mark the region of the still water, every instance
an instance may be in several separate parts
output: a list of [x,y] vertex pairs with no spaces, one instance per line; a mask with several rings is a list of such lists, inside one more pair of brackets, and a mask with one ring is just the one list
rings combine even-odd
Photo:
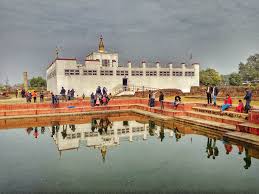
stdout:
[[[0,151],[1,155],[0,166],[0,191],[11,192],[74,192],[93,191],[100,192],[115,191],[119,192],[132,191],[138,191],[153,192],[158,191],[219,192],[250,191],[254,192],[259,191],[259,150],[245,144],[240,144],[223,140],[221,135],[207,129],[202,129],[175,123],[165,123],[134,115],[124,116],[114,116],[109,115],[100,117],[89,117],[80,119],[75,118],[71,119],[50,120],[46,121],[46,125],[42,127],[42,121],[30,122],[15,121],[17,127],[10,129],[0,129]],[[16,126],[11,123],[7,126]]]

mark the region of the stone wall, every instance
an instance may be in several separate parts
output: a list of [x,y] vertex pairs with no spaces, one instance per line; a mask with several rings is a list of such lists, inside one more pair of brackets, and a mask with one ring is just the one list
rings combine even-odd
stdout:
[[[178,95],[182,96],[183,94],[183,92],[181,90],[177,89],[163,89],[159,90],[162,91],[165,96],[174,96]],[[148,97],[149,93],[149,92],[147,89],[146,91],[142,92],[144,91],[139,91],[135,92],[135,97],[146,97],[144,98]],[[158,97],[159,97],[159,93],[158,91],[154,91],[152,92],[157,92],[155,96]]]
[[[217,88],[219,88],[219,95],[217,96],[223,97],[227,95],[225,94],[230,94],[232,97],[243,96],[245,95],[245,91],[247,87],[243,86],[222,86]],[[190,96],[205,96],[207,88],[208,87],[191,87],[191,92],[185,95]],[[259,89],[257,88],[249,88],[252,90],[253,96],[253,97],[257,97],[259,94]]]

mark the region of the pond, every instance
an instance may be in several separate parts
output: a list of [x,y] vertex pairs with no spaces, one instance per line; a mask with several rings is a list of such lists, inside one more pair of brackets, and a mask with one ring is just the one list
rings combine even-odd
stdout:
[[104,115],[73,117],[41,118],[26,120],[5,121],[5,128],[1,127],[0,136],[0,151],[1,155],[0,176],[0,191],[11,192],[82,192],[86,191],[93,192],[130,192],[153,192],[157,191],[166,192],[235,192],[259,191],[259,159],[259,150],[249,145],[223,140],[221,134],[205,128],[200,128],[180,123],[165,122],[137,115],[125,115]]

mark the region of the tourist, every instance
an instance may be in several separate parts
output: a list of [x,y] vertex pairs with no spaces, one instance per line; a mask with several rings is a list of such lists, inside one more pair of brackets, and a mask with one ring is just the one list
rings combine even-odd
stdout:
[[93,92],[92,93],[90,97],[90,101],[91,107],[94,107],[95,103],[95,96]]
[[45,127],[43,125],[41,128],[41,134],[44,134],[45,132]]
[[164,125],[162,124],[159,135],[160,135],[161,143],[165,137],[164,129]]
[[208,137],[207,140],[207,144],[206,151],[208,155],[207,154],[207,158],[210,158],[213,154],[212,140],[212,139]]
[[52,92],[51,95],[52,104],[54,107],[55,104],[55,96]]
[[242,154],[244,149],[242,145],[237,145],[239,151],[238,152],[239,156],[240,155]]
[[160,91],[159,101],[160,103],[161,110],[165,109],[164,108],[164,95],[162,91]]
[[74,98],[75,90],[72,88],[71,92],[70,90],[71,100],[75,99]]
[[251,166],[251,156],[249,155],[248,148],[245,148],[245,158],[242,159],[244,160],[246,164],[245,164],[244,168],[247,169]]
[[103,95],[106,96],[107,95],[107,91],[106,87],[103,87],[103,88],[102,92],[103,90]]
[[32,127],[28,127],[26,130],[28,134],[29,136],[30,134],[33,129]]
[[217,86],[214,86],[212,91],[213,103],[215,107],[216,105],[216,99],[219,92],[219,91]]
[[63,100],[66,100],[66,91],[63,86],[60,93],[61,95]]
[[248,112],[251,108],[250,104],[252,99],[252,92],[248,89],[246,89],[246,94],[244,98],[246,100],[245,111],[247,114]]
[[71,99],[71,94],[70,90],[67,91],[67,96],[69,102]]
[[181,137],[181,133],[179,131],[177,127],[174,129],[173,129],[175,134],[176,142],[178,142]]
[[155,105],[155,93],[153,92],[151,92],[150,102],[149,105],[150,107],[154,107]]
[[34,132],[34,134],[33,134],[35,138],[37,138],[39,134],[38,135],[38,131],[37,127],[35,127]]
[[17,88],[15,92],[16,98],[18,98],[18,94],[19,92]]
[[242,100],[239,100],[238,106],[236,108],[236,112],[242,113],[244,109],[244,106]]
[[84,101],[85,97],[85,94],[83,93],[82,98]]
[[58,95],[55,95],[55,103],[56,105],[59,104],[59,99]]
[[96,94],[99,95],[101,94],[101,87],[99,85],[96,90]]
[[232,100],[230,96],[229,95],[228,93],[226,96],[226,100],[225,98],[224,103],[221,108],[221,111],[223,111],[227,109],[232,106]]
[[233,148],[232,145],[227,142],[223,142],[226,152],[227,155],[231,152]]
[[67,136],[67,130],[68,129],[64,128],[63,129],[61,132],[61,134],[64,140]]
[[217,146],[216,145],[216,138],[214,138],[213,145],[212,144],[213,152],[213,159],[215,159],[215,157],[219,155],[219,151]]
[[175,96],[175,102],[174,100],[173,105],[175,108],[176,109],[181,102],[181,97],[179,96]]
[[150,106],[150,103],[152,94],[151,90],[149,90],[148,99],[148,106]]
[[208,104],[211,104],[212,102],[212,98],[211,97],[213,89],[211,86],[208,86],[207,91],[206,90]]
[[32,95],[34,103],[36,103],[37,95],[36,91],[33,91],[31,95]]
[[40,101],[41,103],[44,102],[44,92],[42,90],[40,93]]
[[30,103],[32,99],[32,94],[29,92],[26,93],[26,98],[27,102],[29,102]]
[[102,98],[102,103],[103,105],[107,105],[107,99],[104,94]]
[[98,96],[96,94],[96,100],[95,105],[98,106],[100,105],[100,100]]
[[111,100],[112,96],[112,94],[110,92],[109,95],[107,97],[107,103]]
[[25,95],[26,93],[24,89],[23,90],[22,88],[21,93],[22,98],[25,98]]

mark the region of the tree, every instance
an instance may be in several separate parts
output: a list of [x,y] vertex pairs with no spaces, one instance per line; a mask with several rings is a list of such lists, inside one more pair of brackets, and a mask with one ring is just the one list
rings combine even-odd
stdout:
[[251,81],[259,79],[259,54],[257,54],[249,56],[246,63],[240,63],[239,66],[239,73],[241,76],[242,80],[247,81]]
[[41,77],[33,77],[30,81],[30,86],[33,87],[46,87],[47,83],[46,85],[46,80]]
[[233,86],[240,86],[242,83],[242,78],[240,74],[236,73],[231,73],[229,77],[229,84]]
[[221,81],[221,77],[220,74],[214,69],[208,68],[205,70],[201,70],[200,73],[200,82],[201,84],[206,86],[211,85],[219,85]]

